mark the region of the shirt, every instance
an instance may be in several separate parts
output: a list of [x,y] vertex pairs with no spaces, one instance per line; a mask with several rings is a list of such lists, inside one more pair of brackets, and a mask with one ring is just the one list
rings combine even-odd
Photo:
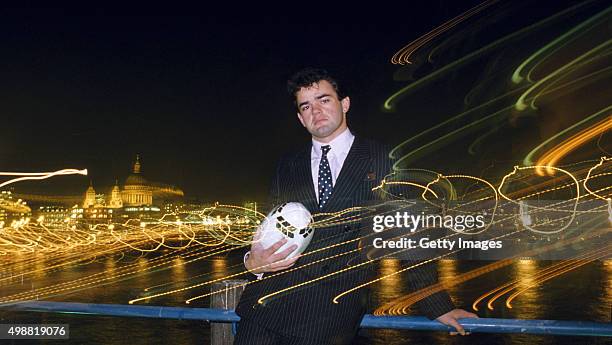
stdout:
[[348,128],[347,129],[327,144],[316,141],[314,138],[312,139],[311,160],[311,167],[313,184],[316,197],[319,199],[318,180],[319,165],[322,157],[322,151],[321,146],[330,144],[331,148],[327,154],[327,157],[332,175],[332,184],[334,185],[352,145],[355,138]]

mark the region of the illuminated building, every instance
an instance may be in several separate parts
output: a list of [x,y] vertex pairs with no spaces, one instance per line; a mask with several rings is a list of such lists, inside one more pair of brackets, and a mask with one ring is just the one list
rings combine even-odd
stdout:
[[133,171],[127,178],[124,185],[124,189],[122,194],[123,204],[126,206],[132,206],[153,205],[153,195],[152,190],[147,181],[141,174],[141,165],[137,154],[136,161],[134,164]]
[[146,206],[127,206],[122,209],[114,215],[115,219],[124,219],[122,220],[131,219],[141,219],[141,224],[154,223],[158,223],[162,215],[160,207],[154,206]]
[[31,210],[25,201],[23,201],[20,199],[14,201],[11,191],[2,191],[0,194],[0,227],[10,225],[12,222],[17,221],[31,217]]
[[90,180],[90,184],[88,188],[85,193],[85,198],[83,204],[83,208],[95,207],[96,201],[96,193]]
[[100,207],[96,208],[92,208],[84,209],[83,214],[83,220],[89,223],[110,223],[112,219],[113,213],[112,209]]
[[161,208],[153,204],[155,195],[157,203],[164,206],[165,211],[177,211],[182,207],[182,203],[174,201],[165,202],[165,200],[175,200],[183,195],[182,190],[169,185],[157,183],[151,184],[142,176],[140,159],[137,155],[130,175],[126,178],[123,188],[119,187],[117,179],[109,194],[97,194],[92,184],[86,190],[82,207],[74,206],[71,210],[69,217],[71,222],[75,221],[91,223],[122,222],[128,219],[140,219],[145,223],[153,220],[157,221],[163,214]]
[[37,221],[46,226],[60,226],[64,225],[69,222],[71,214],[71,209],[63,206],[40,206],[33,218],[37,218]]
[[95,207],[81,208],[76,206],[71,208],[69,218],[69,223],[77,222],[88,223],[92,224],[109,223],[113,220],[114,214],[114,210],[110,208],[102,207]]
[[121,195],[121,191],[118,185],[117,180],[112,190],[110,199],[109,203],[109,207],[114,209],[123,207],[123,201]]
[[[147,180],[141,175],[141,166],[138,154],[133,167],[132,173],[126,178],[123,190],[122,191],[116,181],[110,193],[110,197],[107,203],[105,194],[97,194],[92,184],[86,189],[83,205],[83,209],[92,208],[101,208],[106,207],[114,209],[130,206],[151,206],[153,203],[153,191]],[[179,191],[182,196],[182,191]]]

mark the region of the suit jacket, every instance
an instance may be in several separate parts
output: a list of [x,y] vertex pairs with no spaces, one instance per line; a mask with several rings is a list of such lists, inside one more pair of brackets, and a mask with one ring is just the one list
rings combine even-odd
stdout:
[[[353,338],[365,313],[368,300],[368,289],[361,289],[344,297],[339,304],[332,303],[332,299],[338,294],[373,278],[374,268],[371,264],[309,283],[307,282],[359,263],[365,258],[358,253],[339,255],[357,248],[357,240],[349,243],[307,255],[299,259],[294,267],[301,267],[295,271],[252,283],[245,288],[236,311],[243,321],[255,323],[283,334],[338,343],[344,343]],[[313,214],[320,212],[337,212],[351,207],[365,205],[381,198],[372,189],[392,170],[387,148],[375,142],[356,137],[339,174],[330,199],[323,208],[319,209],[312,180],[311,165],[311,144],[296,154],[281,159],[272,184],[270,199],[273,206],[286,202],[299,201]],[[356,222],[315,229],[311,243],[304,254],[335,244],[342,243],[358,237],[362,223]],[[446,292],[434,294],[421,302],[421,309],[432,319],[454,308]],[[411,284],[415,289],[433,284],[438,280],[436,271],[426,265],[412,272]],[[272,297],[262,305],[257,303],[258,298],[301,283],[307,283],[298,288]],[[333,256],[337,256],[332,259],[324,260]]]

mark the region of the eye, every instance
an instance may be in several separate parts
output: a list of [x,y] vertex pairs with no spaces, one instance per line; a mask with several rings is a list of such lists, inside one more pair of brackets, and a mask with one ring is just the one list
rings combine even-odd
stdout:
[[328,103],[329,102],[329,98],[323,98],[322,100],[321,98],[321,103]]
[[307,105],[305,105],[301,107],[301,111],[304,111],[308,109],[310,107]]

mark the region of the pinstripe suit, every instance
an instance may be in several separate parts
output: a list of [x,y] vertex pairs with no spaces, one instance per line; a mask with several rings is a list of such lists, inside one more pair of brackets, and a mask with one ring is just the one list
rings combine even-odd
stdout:
[[[281,334],[333,344],[347,344],[355,335],[367,305],[367,290],[361,289],[344,297],[340,304],[333,304],[332,299],[339,293],[371,279],[374,273],[372,265],[331,276],[271,298],[263,305],[257,303],[258,299],[273,292],[333,273],[362,261],[361,254],[339,255],[357,248],[357,242],[353,242],[301,257],[295,267],[305,266],[297,271],[256,282],[247,286],[236,311],[242,318],[241,324],[248,322]],[[316,198],[311,174],[310,145],[294,155],[282,158],[272,184],[271,202],[274,206],[284,202],[298,201],[304,204],[313,214],[317,212],[334,212],[355,206],[364,205],[379,198],[372,190],[391,169],[391,163],[386,149],[378,143],[356,137],[336,181],[332,195],[325,206],[320,211]],[[316,230],[306,253],[331,245],[358,238],[360,223],[351,223]],[[446,293],[438,293],[424,300],[421,305],[428,316],[434,318],[455,308]],[[424,266],[413,273],[411,280],[415,288],[426,286],[437,281],[436,271]],[[341,256],[310,265],[309,264],[336,255]],[[239,332],[238,338],[247,339],[248,335]]]

